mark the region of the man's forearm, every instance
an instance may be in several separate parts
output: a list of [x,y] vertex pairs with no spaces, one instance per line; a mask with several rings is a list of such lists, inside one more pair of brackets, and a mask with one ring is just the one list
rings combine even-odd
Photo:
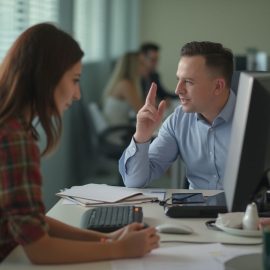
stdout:
[[119,161],[119,169],[120,173],[122,176],[125,186],[130,187],[143,187],[147,185],[149,183],[150,179],[150,171],[149,167],[148,154],[146,153],[147,157],[142,158],[142,156],[136,154],[127,158],[128,153],[125,151]]

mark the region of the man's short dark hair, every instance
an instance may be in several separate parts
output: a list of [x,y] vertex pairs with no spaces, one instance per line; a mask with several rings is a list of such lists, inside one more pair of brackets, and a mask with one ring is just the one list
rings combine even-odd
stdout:
[[231,50],[227,48],[223,47],[223,44],[206,41],[198,42],[199,41],[194,41],[185,44],[181,50],[181,57],[186,56],[200,56],[200,55],[204,57],[206,61],[206,66],[213,69],[218,71],[225,78],[227,86],[230,87],[231,85],[231,80],[233,72],[233,54]]
[[155,43],[149,42],[145,43],[143,43],[140,47],[140,52],[144,54],[148,54],[149,51],[159,51],[160,47]]

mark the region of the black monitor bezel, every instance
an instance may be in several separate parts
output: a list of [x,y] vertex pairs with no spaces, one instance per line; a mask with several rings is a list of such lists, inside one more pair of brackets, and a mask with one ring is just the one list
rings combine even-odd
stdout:
[[[224,188],[228,211],[244,211],[248,203],[254,200],[260,187],[266,183],[262,183],[265,170],[270,166],[270,107],[270,73],[248,73],[242,72],[240,76],[237,94],[237,98],[231,134],[231,142],[229,146],[227,161],[224,177]],[[268,82],[269,87],[264,85],[264,81]]]

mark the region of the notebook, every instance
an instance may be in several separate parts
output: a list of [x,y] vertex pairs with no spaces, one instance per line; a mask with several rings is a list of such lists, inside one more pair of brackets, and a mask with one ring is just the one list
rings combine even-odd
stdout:
[[204,203],[181,204],[175,204],[165,205],[164,208],[165,214],[170,217],[177,218],[216,218],[218,215],[218,213],[226,213],[227,211],[226,201],[224,192],[222,192],[215,195],[206,197]]

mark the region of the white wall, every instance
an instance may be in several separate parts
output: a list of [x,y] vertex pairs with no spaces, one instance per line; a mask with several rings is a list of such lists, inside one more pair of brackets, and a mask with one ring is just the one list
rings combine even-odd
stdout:
[[142,12],[141,17],[141,42],[146,41],[155,41],[160,44],[162,49],[161,53],[160,70],[164,84],[173,91],[176,84],[176,76],[175,74],[178,61],[180,48],[187,42],[195,40],[201,41],[206,40],[220,42],[227,47],[231,48],[235,54],[244,54],[249,47],[254,47],[270,54],[270,0],[169,0],[142,0],[141,3]]

